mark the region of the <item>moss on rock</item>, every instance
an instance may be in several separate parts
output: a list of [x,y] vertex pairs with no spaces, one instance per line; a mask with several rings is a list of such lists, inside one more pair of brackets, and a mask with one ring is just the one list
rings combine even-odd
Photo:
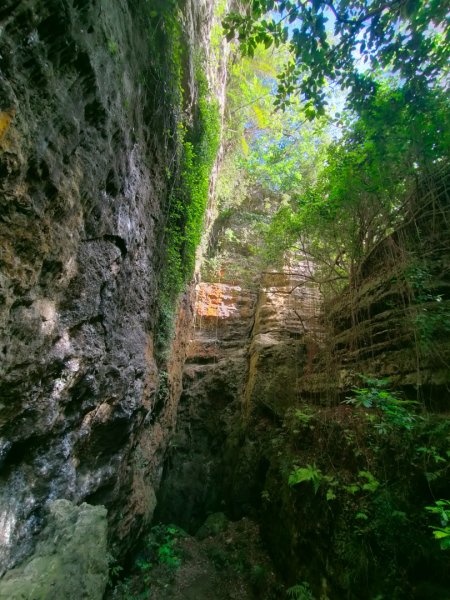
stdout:
[[51,504],[47,525],[40,535],[34,554],[19,566],[8,572],[0,582],[0,600],[45,600],[78,599],[101,600],[106,587],[108,576],[106,509],[102,506],[92,506],[85,503],[78,507],[68,500],[56,500]]

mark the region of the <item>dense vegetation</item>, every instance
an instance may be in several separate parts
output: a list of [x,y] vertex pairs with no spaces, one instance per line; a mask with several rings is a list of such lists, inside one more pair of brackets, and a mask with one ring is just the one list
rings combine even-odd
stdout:
[[357,275],[359,267],[379,242],[391,234],[407,219],[414,219],[421,207],[411,205],[413,192],[420,178],[432,177],[433,170],[448,157],[449,141],[448,100],[440,90],[426,90],[412,101],[408,97],[408,91],[387,80],[379,84],[377,92],[351,120],[341,120],[341,137],[328,147],[325,162],[315,185],[308,187],[291,205],[278,212],[270,227],[270,244],[274,251],[294,245],[313,258],[318,264],[319,280],[347,284]]
[[354,102],[362,102],[372,94],[376,85],[360,66],[366,65],[375,70],[388,69],[400,75],[406,87],[413,92],[440,79],[447,65],[449,50],[447,11],[445,4],[435,0],[364,0],[356,3],[346,0],[311,0],[307,1],[275,0],[253,0],[245,4],[245,9],[228,15],[225,24],[228,38],[232,39],[237,32],[243,53],[253,56],[257,44],[263,43],[266,48],[287,44],[290,56],[280,74],[276,104],[285,107],[292,95],[299,95],[306,101],[312,118],[315,110],[322,114],[326,103],[325,84],[335,82],[342,87],[349,88]]
[[[410,204],[419,181],[431,178],[447,159],[449,152],[448,98],[446,94],[444,58],[448,53],[448,31],[444,27],[445,11],[429,2],[405,3],[339,3],[251,2],[248,12],[233,13],[225,19],[225,28],[230,37],[238,31],[241,51],[254,59],[243,58],[235,63],[229,90],[229,116],[231,133],[228,140],[228,157],[222,180],[238,180],[230,190],[229,182],[218,194],[224,210],[240,199],[238,189],[256,191],[267,200],[264,213],[252,224],[260,232],[266,230],[262,251],[267,263],[274,265],[284,252],[295,249],[316,262],[316,278],[336,291],[347,285],[376,245],[388,236],[406,220],[415,218],[421,207]],[[285,63],[295,65],[291,93],[285,96]],[[309,43],[328,49],[328,54],[307,50]],[[319,118],[311,81],[311,76],[320,99]],[[355,80],[365,82],[365,93],[356,92]],[[364,56],[374,68],[370,72],[359,64]],[[327,85],[332,80],[344,87],[340,91]],[[327,19],[334,23],[334,36],[326,23]],[[316,77],[318,68],[324,77]]]
[[165,137],[170,132],[168,142],[173,148],[173,168],[166,170],[167,201],[163,237],[163,268],[160,272],[157,333],[157,350],[161,356],[165,355],[174,332],[174,323],[177,301],[186,284],[191,280],[194,273],[196,250],[200,242],[203,230],[204,215],[208,199],[211,172],[218,152],[220,140],[220,118],[217,100],[212,97],[205,74],[206,57],[200,49],[193,58],[195,65],[194,116],[189,117],[185,107],[191,100],[185,81],[189,76],[186,72],[188,65],[186,40],[179,20],[180,16],[176,2],[169,2],[158,10],[149,9],[149,43],[151,53],[160,56],[159,47],[164,49],[162,62],[155,71],[154,78],[162,83],[167,104],[166,112],[174,117],[173,122],[166,124]]
[[166,267],[161,287],[160,345],[163,350],[173,332],[173,315],[176,301],[185,284],[190,281],[194,273],[196,250],[201,240],[204,217],[209,191],[209,180],[219,145],[220,124],[217,103],[208,98],[208,84],[199,66],[197,73],[197,81],[199,93],[198,104],[198,115],[195,128],[189,128],[181,121],[178,128],[178,141],[181,158],[181,171],[173,175],[173,187],[169,199],[169,211],[166,231],[167,243]]

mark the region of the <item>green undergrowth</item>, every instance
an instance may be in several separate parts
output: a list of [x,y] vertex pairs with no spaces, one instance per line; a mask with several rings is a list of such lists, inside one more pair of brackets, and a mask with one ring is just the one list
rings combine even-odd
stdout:
[[284,598],[283,586],[276,581],[272,565],[261,544],[258,525],[248,519],[232,522],[228,521],[223,513],[217,513],[209,516],[194,538],[174,525],[155,525],[143,540],[132,566],[122,580],[116,584],[107,597],[113,600],[169,599],[184,600],[188,598],[203,600],[238,598],[244,600],[280,600]]
[[427,506],[426,510],[433,514],[439,516],[440,526],[432,525],[431,527],[435,539],[439,541],[442,550],[450,550],[450,500],[436,500],[433,506]]
[[[299,580],[310,585],[312,598],[323,598],[324,584],[331,598],[394,600],[432,597],[436,600],[447,600],[450,527],[450,477],[450,421],[442,416],[419,412],[416,404],[407,400],[400,392],[389,389],[388,381],[364,378],[363,387],[354,389],[345,404],[332,408],[302,406],[288,410],[283,425],[271,439],[270,466],[261,497],[263,526],[266,537],[279,555],[278,566],[292,586],[293,593],[300,589]],[[421,595],[426,588],[431,595]]]
[[309,585],[306,581],[291,587],[287,589],[287,598],[294,600],[314,600],[314,596],[313,596]]
[[127,576],[117,583],[111,593],[111,598],[119,600],[139,600],[143,598],[148,598],[148,589],[153,584],[160,584],[165,585],[172,580],[183,559],[182,553],[178,546],[178,540],[187,536],[183,530],[174,525],[164,525],[160,524],[152,527],[150,531],[143,539],[139,550]]
[[412,323],[419,347],[423,352],[430,353],[439,341],[448,339],[450,332],[450,302],[438,288],[441,279],[442,265],[446,258],[442,258],[435,261],[435,265],[430,261],[418,260],[412,261],[404,273],[405,282],[409,285],[412,297]]

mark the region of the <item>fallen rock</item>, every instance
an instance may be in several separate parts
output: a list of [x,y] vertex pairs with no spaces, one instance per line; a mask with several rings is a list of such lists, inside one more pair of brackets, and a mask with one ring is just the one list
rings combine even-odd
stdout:
[[41,533],[33,555],[17,567],[7,572],[0,582],[0,600],[78,600],[82,599],[102,600],[108,579],[107,532],[106,509],[102,506],[94,506],[84,503],[79,507],[67,500],[59,499],[51,504],[47,524]]
[[224,531],[228,528],[229,523],[227,518],[224,513],[218,512],[208,516],[205,522],[199,529],[196,534],[196,539],[202,540],[210,536],[216,535]]

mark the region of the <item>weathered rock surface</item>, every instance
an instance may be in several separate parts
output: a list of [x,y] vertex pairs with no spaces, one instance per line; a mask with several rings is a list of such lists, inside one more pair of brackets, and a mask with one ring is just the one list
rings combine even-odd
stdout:
[[166,458],[164,483],[158,497],[157,519],[172,521],[194,534],[203,522],[207,512],[216,512],[220,510],[223,497],[223,453],[231,422],[239,407],[238,399],[245,384],[247,364],[246,349],[251,328],[256,296],[254,292],[226,284],[198,284],[197,291],[195,326],[192,339],[189,345],[183,379],[183,392],[180,399],[177,428]]
[[[317,287],[305,282],[303,270],[309,267],[305,264],[285,272],[263,274],[259,290],[224,283],[202,283],[197,286],[195,328],[188,348],[183,380],[183,391],[180,401],[177,429],[166,464],[166,475],[158,497],[159,505],[156,518],[175,522],[194,533],[204,520],[205,513],[221,511],[225,503],[234,517],[239,518],[260,502],[260,485],[267,465],[259,456],[257,445],[249,443],[244,430],[245,420],[256,410],[280,418],[287,406],[296,402],[307,385],[309,371],[324,335],[318,319],[320,303]],[[249,455],[242,471],[237,463],[239,449],[244,446],[243,452]]]
[[[177,155],[172,141],[177,122],[171,95],[169,34],[158,14],[167,8],[156,0],[87,1],[5,0],[0,7],[0,553],[0,573],[13,566],[32,550],[34,533],[40,529],[49,502],[57,498],[107,505],[111,542],[124,551],[152,516],[163,456],[175,418],[190,310],[188,295],[181,304],[178,337],[163,374],[155,361],[154,338],[165,224],[168,208],[167,172],[176,168]],[[186,113],[191,120],[197,92],[194,77],[194,47],[207,51],[214,3],[186,1],[180,22],[185,48],[183,59]]]
[[450,204],[449,185],[450,171],[444,163],[420,183],[417,190],[409,200],[410,213],[401,228],[379,243],[361,265],[352,290],[346,289],[341,297],[328,303],[324,308],[330,329],[330,355],[341,392],[352,386],[356,373],[371,374],[378,377],[389,377],[393,385],[403,388],[407,393],[433,410],[440,411],[448,409],[450,398],[448,385],[450,378],[450,256],[448,242],[450,231]]
[[321,298],[318,286],[309,280],[308,276],[312,266],[304,262],[278,273],[268,272],[262,275],[255,314],[249,351],[249,367],[245,393],[245,403],[249,411],[261,405],[281,417],[286,409],[301,400],[303,396],[325,394],[328,384],[324,378],[321,385],[314,386],[313,377],[320,352],[323,348],[325,335],[324,328],[321,322]]
[[58,497],[116,505],[110,517],[117,520],[119,512],[135,511],[144,519],[152,509],[134,502],[134,480],[143,477],[128,461],[145,419],[151,413],[158,380],[152,349],[152,305],[156,302],[159,240],[155,224],[161,221],[165,187],[157,161],[164,162],[169,154],[153,125],[151,91],[142,81],[150,76],[151,65],[142,60],[147,54],[147,32],[138,12],[144,8],[124,1],[115,4],[79,2],[9,2],[2,6],[1,67],[1,105],[16,112],[4,139],[1,158],[1,236],[3,248],[1,270],[1,400],[2,450],[1,521],[3,531],[9,531],[0,548],[1,567],[9,567],[29,551],[30,535],[39,527],[46,501]]
[[205,522],[199,529],[196,533],[196,539],[202,540],[210,536],[213,536],[227,530],[229,523],[227,518],[224,513],[218,512],[220,513],[214,513],[208,516]]
[[85,503],[77,506],[66,500],[56,500],[50,504],[50,510],[46,525],[39,535],[39,540],[32,556],[19,566],[9,572],[0,582],[0,600],[59,600],[63,599],[72,600],[84,599],[89,600],[102,600],[108,579],[107,528],[106,509],[101,506],[91,506]]

